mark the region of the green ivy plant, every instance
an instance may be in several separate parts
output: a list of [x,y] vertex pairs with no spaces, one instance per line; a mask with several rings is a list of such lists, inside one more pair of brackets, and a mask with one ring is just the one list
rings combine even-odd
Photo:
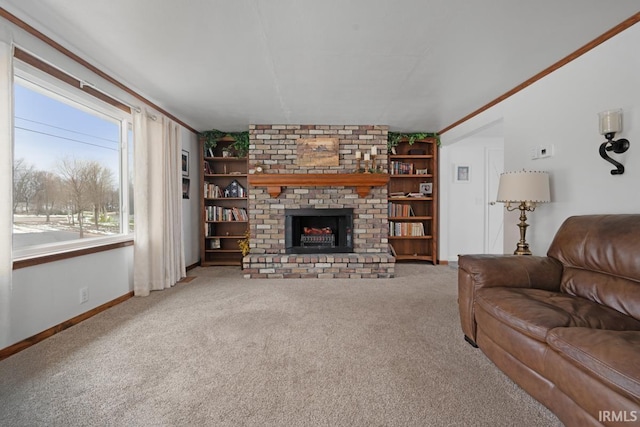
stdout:
[[249,133],[248,131],[238,132],[224,132],[216,129],[201,132],[200,134],[204,139],[204,148],[207,149],[216,147],[219,140],[225,137],[230,137],[235,141],[229,146],[234,149],[239,157],[246,157],[248,153],[250,144]]
[[388,132],[387,150],[391,153],[392,148],[397,146],[400,141],[407,140],[410,146],[416,141],[428,138],[436,138],[438,147],[440,145],[440,138],[438,134],[434,132],[405,133],[392,132]]

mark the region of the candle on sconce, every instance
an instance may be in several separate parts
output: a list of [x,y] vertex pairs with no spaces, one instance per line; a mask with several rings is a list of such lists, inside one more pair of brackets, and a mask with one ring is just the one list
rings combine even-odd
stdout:
[[361,159],[362,155],[363,154],[359,151],[356,151],[355,154],[355,158],[357,159]]
[[365,153],[364,155],[364,159],[365,161],[369,161],[370,159],[370,153]]
[[376,156],[377,154],[377,146],[372,146],[371,149],[371,154],[372,156]]
[[616,133],[622,131],[622,109],[617,109],[615,110],[611,110],[605,111],[598,113],[599,119],[599,126],[600,134],[604,135],[608,133]]

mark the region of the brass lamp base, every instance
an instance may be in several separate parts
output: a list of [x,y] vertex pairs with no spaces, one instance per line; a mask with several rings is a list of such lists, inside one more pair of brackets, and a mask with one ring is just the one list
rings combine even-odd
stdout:
[[517,244],[517,248],[514,252],[514,255],[532,255],[532,252],[530,251],[528,243],[524,242],[525,243],[520,242]]
[[526,222],[527,218],[526,215],[526,211],[531,211],[535,210],[535,205],[529,205],[522,201],[518,207],[520,211],[520,223],[518,224],[520,231],[520,239],[514,252],[514,255],[532,255],[529,245],[526,241],[526,230],[529,225]]

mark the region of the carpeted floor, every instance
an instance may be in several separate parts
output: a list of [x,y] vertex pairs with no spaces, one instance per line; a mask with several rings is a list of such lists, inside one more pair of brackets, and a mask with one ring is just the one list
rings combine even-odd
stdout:
[[457,315],[455,269],[444,266],[398,264],[395,279],[353,280],[243,279],[240,269],[225,267],[191,270],[194,280],[144,298],[134,298],[0,362],[0,426],[174,426],[178,425],[219,426],[551,426],[561,425],[554,416],[501,373],[482,353],[464,342]]

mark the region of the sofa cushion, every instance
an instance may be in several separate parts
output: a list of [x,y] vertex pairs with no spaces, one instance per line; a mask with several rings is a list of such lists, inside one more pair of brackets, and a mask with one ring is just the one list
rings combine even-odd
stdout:
[[551,330],[547,337],[548,345],[582,370],[602,382],[615,391],[624,395],[636,402],[640,402],[640,366],[637,361],[640,353],[640,331],[618,331],[593,329],[578,327],[562,327]]
[[556,234],[547,255],[561,262],[564,268],[560,291],[588,299],[610,307],[640,320],[640,245],[640,214],[618,214],[614,215],[592,215],[576,216],[566,219]]
[[528,336],[545,343],[548,331],[557,327],[583,327],[600,329],[623,330],[640,330],[640,322],[615,310],[586,299],[561,293],[538,289],[497,287],[478,289],[475,302],[493,317]]

